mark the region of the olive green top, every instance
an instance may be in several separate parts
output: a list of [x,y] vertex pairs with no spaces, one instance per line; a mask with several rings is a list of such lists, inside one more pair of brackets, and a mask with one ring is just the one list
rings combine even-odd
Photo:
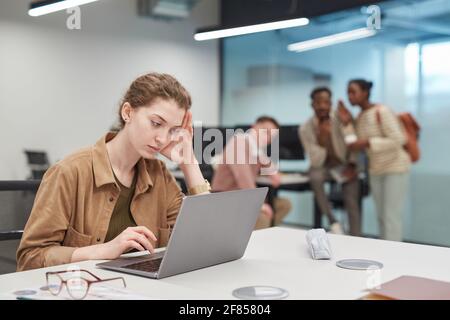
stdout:
[[105,242],[107,242],[115,238],[127,228],[130,227],[135,227],[136,223],[131,213],[130,205],[135,192],[137,178],[137,174],[135,174],[131,186],[128,188],[121,184],[115,175],[114,176],[117,183],[120,187],[120,194],[113,211],[111,217],[109,224],[108,230],[106,235]]

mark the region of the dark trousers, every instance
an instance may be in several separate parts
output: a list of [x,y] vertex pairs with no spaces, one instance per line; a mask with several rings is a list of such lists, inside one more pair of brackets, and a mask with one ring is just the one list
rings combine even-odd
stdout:
[[[361,223],[359,201],[359,183],[358,179],[354,179],[351,181],[344,183],[342,187],[344,204],[346,210],[348,215],[350,228],[350,235],[357,236],[361,236]],[[311,187],[314,193],[315,198],[321,212],[321,213],[326,215],[329,221],[330,225],[337,221],[334,216],[324,187],[326,181],[332,179],[328,168],[311,168],[309,172],[310,182]]]

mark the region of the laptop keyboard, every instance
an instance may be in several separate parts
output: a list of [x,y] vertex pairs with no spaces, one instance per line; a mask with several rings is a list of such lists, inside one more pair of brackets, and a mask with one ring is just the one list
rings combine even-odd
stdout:
[[137,270],[147,272],[157,272],[159,269],[160,265],[162,261],[162,258],[157,259],[154,259],[140,262],[128,265],[123,268]]

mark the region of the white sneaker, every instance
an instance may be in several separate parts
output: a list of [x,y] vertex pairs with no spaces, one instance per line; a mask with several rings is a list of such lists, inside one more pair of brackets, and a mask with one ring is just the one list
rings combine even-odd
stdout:
[[336,223],[331,224],[330,229],[330,233],[335,234],[343,235],[344,233],[344,232],[340,223],[338,222],[334,222]]

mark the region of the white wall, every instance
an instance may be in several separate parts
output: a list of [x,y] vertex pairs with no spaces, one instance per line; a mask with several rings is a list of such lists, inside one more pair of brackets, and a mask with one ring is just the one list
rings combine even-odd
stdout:
[[192,94],[194,120],[200,120],[209,125],[218,124],[219,100],[219,70],[218,45],[216,41],[196,42],[192,38],[196,28],[217,24],[219,11],[218,0],[203,0],[194,9],[189,20],[169,22],[137,17],[136,0],[104,0],[81,7],[81,30],[68,30],[66,26],[67,12],[60,12],[36,18],[27,16],[28,0],[0,1],[0,118],[2,122],[0,129],[1,144],[0,153],[0,179],[23,179],[28,175],[23,149],[42,149],[49,153],[50,161],[54,162],[79,148],[93,144],[115,121],[119,101],[134,78],[149,71],[167,72],[176,76]]

